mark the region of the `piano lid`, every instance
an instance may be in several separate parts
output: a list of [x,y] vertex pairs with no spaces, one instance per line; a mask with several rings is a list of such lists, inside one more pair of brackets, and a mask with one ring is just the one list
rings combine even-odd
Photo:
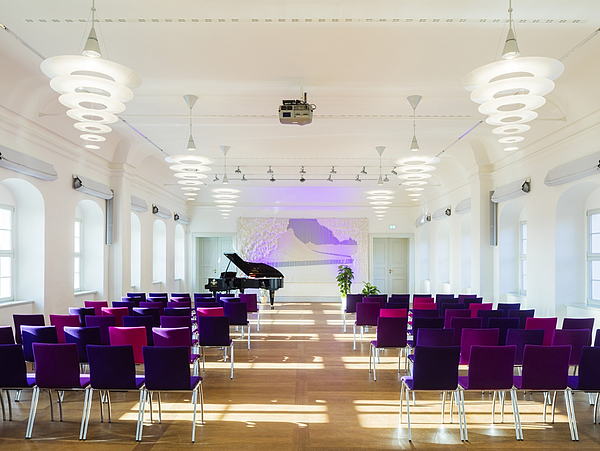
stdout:
[[225,253],[224,255],[232,262],[243,272],[250,278],[282,278],[284,277],[282,273],[273,267],[262,263],[247,262],[242,259],[235,253]]

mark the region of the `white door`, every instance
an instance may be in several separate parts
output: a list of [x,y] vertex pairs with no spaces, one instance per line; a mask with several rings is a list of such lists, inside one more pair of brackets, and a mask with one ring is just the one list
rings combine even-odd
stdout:
[[373,284],[383,293],[390,295],[394,293],[399,294],[404,293],[408,293],[408,238],[374,238],[373,243]]
[[[194,292],[201,292],[205,291],[205,286],[208,282],[208,278],[219,278],[221,273],[225,271],[230,260],[222,254],[233,252],[233,237],[198,237],[196,243],[196,252],[198,265],[197,286]],[[238,269],[231,263],[229,271],[235,271]]]

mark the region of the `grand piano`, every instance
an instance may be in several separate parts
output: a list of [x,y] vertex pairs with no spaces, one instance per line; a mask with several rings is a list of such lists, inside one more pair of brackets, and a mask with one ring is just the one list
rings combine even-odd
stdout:
[[[246,288],[259,288],[268,290],[270,294],[270,298],[271,308],[274,309],[274,295],[276,290],[283,287],[283,281],[284,277],[282,273],[276,269],[268,265],[262,263],[246,262],[235,253],[227,253],[223,254],[230,260],[225,272],[222,272],[220,278],[209,278],[205,288],[214,294],[218,292],[228,292],[236,289],[243,293]],[[237,267],[249,277],[240,278],[236,277],[236,272],[228,272],[229,266],[232,262]]]

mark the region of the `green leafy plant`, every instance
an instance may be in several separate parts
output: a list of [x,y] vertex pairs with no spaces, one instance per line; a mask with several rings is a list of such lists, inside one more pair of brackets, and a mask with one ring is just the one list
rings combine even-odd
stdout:
[[351,286],[354,276],[352,268],[346,265],[338,265],[338,273],[336,277],[340,291],[341,295],[345,297],[349,294],[351,290]]
[[372,285],[368,282],[363,281],[364,285],[364,287],[361,293],[365,296],[375,295],[380,293],[380,291],[376,286]]

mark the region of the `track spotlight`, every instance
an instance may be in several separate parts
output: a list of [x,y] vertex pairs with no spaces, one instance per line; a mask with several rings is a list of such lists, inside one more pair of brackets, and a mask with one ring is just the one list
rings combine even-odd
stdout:
[[333,182],[333,180],[331,174],[330,174],[327,180],[327,181],[332,182]]
[[305,182],[305,179],[303,174],[302,174],[299,180],[301,182]]
[[305,174],[306,172],[304,168],[304,166],[302,166],[300,171],[298,172],[301,174]]
[[245,178],[245,174],[243,174],[242,177],[241,181],[247,181],[246,176]]
[[276,181],[273,174],[272,173],[270,180],[271,182],[275,182]]
[[336,171],[334,166],[333,165],[330,171],[330,174],[335,174],[338,172]]
[[214,177],[213,182],[215,182],[219,181],[218,175],[216,173],[215,175],[215,179]]
[[357,174],[356,179],[355,177],[355,181],[359,182],[363,181],[360,179],[360,174]]
[[363,166],[361,172],[363,174],[367,174],[366,168],[367,167]]
[[267,172],[268,174],[272,174],[273,172],[272,168],[271,167],[270,165]]
[[235,173],[242,173],[242,172],[239,166],[238,166],[236,170],[235,169]]

